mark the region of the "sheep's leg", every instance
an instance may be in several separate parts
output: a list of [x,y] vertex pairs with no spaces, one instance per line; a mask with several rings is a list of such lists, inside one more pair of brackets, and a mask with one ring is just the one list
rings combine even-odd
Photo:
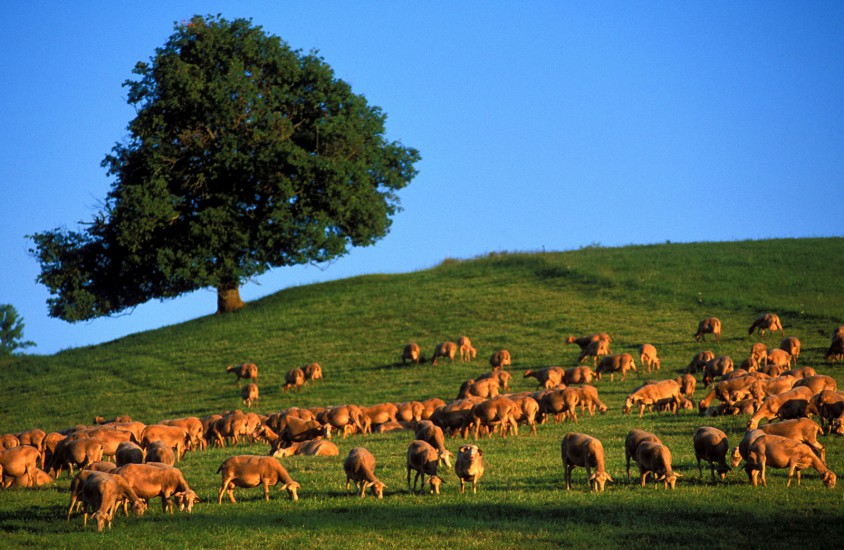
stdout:
[[411,487],[410,483],[411,471],[412,469],[409,465],[407,468],[407,482],[408,490],[411,491]]

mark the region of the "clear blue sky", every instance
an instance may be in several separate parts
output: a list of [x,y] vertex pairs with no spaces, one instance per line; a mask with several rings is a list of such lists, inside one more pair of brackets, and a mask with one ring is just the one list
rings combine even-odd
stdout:
[[137,61],[146,61],[173,31],[173,24],[197,14],[220,13],[226,18],[247,17],[298,49],[318,49],[338,75],[388,114],[388,136],[421,151],[420,175],[400,194],[404,210],[395,217],[391,234],[371,248],[356,249],[330,266],[277,269],[243,288],[244,299],[253,299],[291,286],[367,273],[403,272],[432,267],[447,257],[468,258],[494,251],[568,250],[582,246],[844,235],[841,198],[844,178],[844,3],[835,1],[463,2],[336,2],[232,1],[59,2],[37,1],[3,3],[4,32],[0,34],[0,184],[2,188],[0,303],[12,303],[25,319],[25,337],[39,344],[34,353],[51,353],[213,313],[216,296],[206,289],[172,301],[149,303],[126,315],[73,325],[47,317],[47,290],[34,282],[39,270],[23,235],[90,220],[111,184],[100,164],[134,115],[121,85]]

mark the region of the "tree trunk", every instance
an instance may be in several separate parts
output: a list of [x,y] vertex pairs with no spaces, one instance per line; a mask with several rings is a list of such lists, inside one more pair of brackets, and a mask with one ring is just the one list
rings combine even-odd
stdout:
[[245,305],[240,296],[239,291],[239,287],[235,285],[232,287],[218,287],[217,291],[218,299],[218,303],[217,314],[226,313],[242,309]]

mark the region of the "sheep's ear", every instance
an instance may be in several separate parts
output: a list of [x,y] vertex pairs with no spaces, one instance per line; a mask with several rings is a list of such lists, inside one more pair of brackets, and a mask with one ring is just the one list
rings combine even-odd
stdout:
[[593,473],[588,479],[589,482],[596,480],[597,473]]
[[666,478],[667,477],[663,474],[654,481],[660,482],[658,481],[664,481]]
[[682,474],[678,472],[674,472],[675,477],[678,478],[684,477],[683,474]]
[[607,481],[612,482],[610,483],[615,483],[614,479],[611,477],[609,473],[605,472],[605,474]]

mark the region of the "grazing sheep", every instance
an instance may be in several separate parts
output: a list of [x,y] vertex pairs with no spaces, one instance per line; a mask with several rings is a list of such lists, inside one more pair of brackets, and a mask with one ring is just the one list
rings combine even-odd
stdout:
[[652,433],[639,429],[632,429],[627,435],[625,441],[625,447],[626,469],[628,481],[631,479],[630,472],[630,461],[632,457],[635,461],[637,447],[642,443],[648,441],[663,444],[659,437]]
[[511,365],[511,356],[509,350],[503,349],[492,354],[489,361],[492,368],[494,369],[505,368]]
[[190,434],[183,428],[176,426],[171,426],[156,424],[146,427],[142,433],[140,444],[145,449],[154,441],[160,440],[170,446],[174,451],[176,456],[176,460],[180,461],[184,454],[187,446],[191,439]]
[[696,387],[696,380],[693,375],[687,374],[683,374],[674,379],[680,387],[680,394],[690,399],[693,399]]
[[455,464],[455,472],[460,481],[460,494],[464,494],[466,481],[472,481],[473,494],[477,492],[477,485],[485,470],[482,451],[478,446],[469,444],[460,447]]
[[421,401],[423,408],[421,415],[421,419],[426,419],[430,418],[434,411],[438,408],[446,405],[445,401],[441,399],[437,398],[430,398],[425,400]]
[[796,366],[800,353],[801,349],[801,344],[799,340],[795,337],[787,337],[781,341],[779,345],[779,349],[786,351],[790,355],[793,361]]
[[804,386],[792,389],[779,395],[774,395],[767,397],[757,411],[748,422],[747,427],[751,430],[758,428],[760,420],[764,419],[770,421],[777,417],[781,408],[794,401],[798,402],[797,405],[801,405],[805,408],[814,394],[810,388]]
[[764,343],[758,342],[752,345],[749,360],[750,358],[750,365],[757,370],[767,363],[767,356],[768,352],[767,347]]
[[259,390],[257,384],[253,383],[250,383],[242,388],[241,392],[243,403],[247,405],[248,408],[251,408],[252,404],[259,399]]
[[175,466],[176,458],[174,451],[169,445],[162,441],[157,440],[150,443],[146,449],[146,462],[153,462],[165,464],[169,466]]
[[371,426],[377,426],[389,422],[396,422],[397,420],[398,407],[393,403],[381,403],[370,407],[366,407],[362,409],[366,419],[364,425],[371,434]]
[[592,417],[596,409],[602,414],[606,413],[607,407],[604,403],[600,401],[597,388],[587,384],[585,384],[579,387],[571,386],[567,387],[578,394],[580,406],[582,411],[585,409]]
[[623,414],[627,414],[634,405],[637,405],[639,409],[639,417],[642,417],[646,407],[650,408],[662,402],[672,403],[671,409],[675,415],[681,402],[680,397],[680,386],[676,380],[669,379],[653,383],[646,384],[635,389],[628,396],[622,409]]
[[[362,408],[356,405],[342,405],[329,408],[323,414],[318,416],[319,422],[330,425],[333,430],[342,430],[344,439],[348,433],[358,433],[365,434],[367,431],[367,424],[368,420]],[[315,437],[309,437],[306,439],[311,439]]]
[[518,427],[513,415],[518,408],[509,398],[498,396],[491,399],[482,401],[471,408],[462,425],[463,436],[465,439],[469,429],[473,428],[474,439],[478,440],[478,435],[481,427],[488,429],[491,436],[493,426],[498,426],[501,438],[505,437],[508,430],[512,430],[514,434],[518,436]]
[[792,356],[787,351],[780,349],[773,349],[768,351],[768,354],[766,360],[766,365],[771,366],[780,367],[783,371],[791,366],[792,360]]
[[700,352],[693,357],[688,365],[683,369],[683,373],[688,374],[694,374],[703,369],[706,363],[707,362],[715,357],[714,352],[707,350]]
[[829,347],[824,356],[825,360],[832,361],[838,361],[844,359],[844,326],[835,329],[830,347]]
[[0,481],[2,481],[4,475],[13,478],[26,477],[30,485],[34,485],[37,468],[36,462],[40,459],[40,452],[36,448],[29,446],[17,446],[0,452]]
[[760,478],[763,486],[767,487],[766,476],[766,470],[768,466],[781,469],[788,468],[788,477],[786,487],[789,487],[796,471],[799,486],[801,470],[812,467],[821,475],[821,479],[824,485],[829,488],[834,488],[836,483],[836,475],[826,467],[809,446],[785,437],[767,434],[755,438],[749,445],[745,461],[745,469],[753,486],[757,487]]
[[549,389],[560,384],[563,380],[565,375],[565,370],[561,367],[553,366],[537,370],[533,370],[529,369],[525,371],[523,377],[525,378],[532,377],[536,379],[539,387]]
[[285,443],[300,442],[323,437],[330,439],[332,428],[332,424],[323,424],[316,420],[303,420],[291,416],[286,418],[286,423],[283,429],[278,435],[278,445]]
[[469,398],[456,400],[435,409],[429,418],[433,423],[441,428],[445,431],[449,431],[453,434],[462,428],[466,419],[474,405],[483,401],[483,398],[470,397]]
[[[567,433],[561,441],[561,456],[565,471],[566,489],[571,490],[571,477],[572,471],[576,466],[585,467],[590,490],[596,492],[602,492],[607,481],[614,482],[612,478],[605,470],[604,450],[600,440],[582,433]],[[591,473],[593,467],[595,472]]]
[[305,381],[305,376],[304,371],[300,368],[295,368],[288,371],[285,376],[285,383],[282,389],[286,392],[291,388],[297,389],[303,386]]
[[[815,422],[808,418],[801,418],[797,419],[792,419],[774,423],[769,423],[759,427],[758,430],[766,434],[784,437],[791,439],[799,443],[803,443],[809,446],[822,461],[825,462],[825,449],[822,444],[818,441],[817,436],[823,433],[822,428]],[[732,466],[737,467],[742,457],[737,446],[733,451],[732,456],[733,461]]]
[[720,342],[721,328],[721,321],[715,317],[714,317],[704,319],[699,322],[697,331],[694,336],[696,341],[705,341],[705,334],[712,334],[715,336],[716,342]]
[[366,489],[371,488],[373,494],[379,499],[383,498],[383,490],[387,486],[374,475],[375,465],[375,458],[366,448],[360,447],[352,448],[343,465],[346,476],[346,489],[349,490],[352,482],[360,488],[360,497],[364,498],[366,494]]
[[[73,475],[73,466],[76,465],[83,469],[94,462],[101,461],[103,457],[103,446],[101,442],[92,438],[85,438],[77,440],[63,439],[56,446],[55,450],[52,455],[52,460],[48,461],[45,468],[54,478],[58,478],[63,467],[67,465],[71,478]],[[4,452],[9,453],[15,449],[11,449]]]
[[539,412],[539,405],[537,401],[531,397],[526,395],[520,396],[511,395],[507,397],[516,405],[516,409],[512,410],[513,418],[517,424],[526,424],[530,426],[530,435],[536,435],[536,418]]
[[695,433],[693,439],[694,450],[699,469],[700,477],[702,477],[702,472],[701,459],[709,462],[713,482],[715,479],[715,474],[716,468],[722,480],[724,480],[728,472],[732,469],[726,462],[726,457],[729,447],[727,437],[725,433],[717,428],[704,426],[699,428]]
[[598,375],[588,366],[577,366],[565,370],[562,382],[567,385],[578,384],[591,384],[593,379]]
[[704,364],[702,381],[705,389],[717,378],[723,376],[734,370],[734,364],[732,360],[729,356],[718,356],[709,360]]
[[811,389],[814,395],[824,390],[837,391],[837,383],[834,378],[826,375],[814,375],[798,379],[793,386],[794,388],[801,387],[807,387]]
[[277,457],[287,457],[296,455],[309,456],[339,456],[339,450],[335,444],[329,441],[322,439],[317,439],[300,442],[289,443],[289,446],[280,448],[277,452],[271,455]]
[[115,459],[117,467],[132,463],[144,463],[144,451],[140,446],[133,442],[129,441],[130,442],[122,442],[118,445],[115,456]]
[[227,458],[219,467],[216,473],[221,473],[222,483],[218,495],[218,505],[222,503],[223,493],[227,493],[231,502],[236,503],[233,492],[235,487],[248,488],[263,486],[265,500],[269,502],[269,487],[281,484],[278,490],[286,490],[293,502],[297,501],[300,484],[294,481],[283,466],[272,456],[240,455]]
[[573,420],[578,424],[578,419],[576,413],[576,409],[580,402],[580,392],[570,388],[555,388],[542,393],[538,400],[540,413],[542,421],[549,415],[554,415],[556,420],[559,421],[563,418]]
[[448,358],[450,363],[452,363],[457,352],[458,347],[456,343],[450,341],[439,343],[435,348],[432,357],[432,366],[437,366],[437,359],[441,357]]
[[670,451],[667,446],[651,441],[643,441],[637,446],[635,459],[639,467],[642,487],[646,487],[646,479],[649,474],[656,482],[663,481],[666,489],[674,489],[678,478],[682,477],[682,475],[673,471],[671,464],[672,459]]
[[750,326],[748,330],[748,335],[752,335],[755,330],[758,330],[761,337],[764,337],[766,329],[772,333],[779,331],[784,338],[784,333],[782,324],[778,315],[771,313],[766,313],[758,316]]
[[637,371],[633,356],[627,353],[619,353],[621,354],[609,355],[604,357],[599,361],[595,370],[598,380],[600,380],[603,373],[609,373],[611,377],[611,381],[614,381],[614,376],[616,372],[621,372],[621,381],[625,380],[627,370]]
[[497,379],[489,378],[475,381],[469,378],[461,387],[458,394],[457,399],[463,399],[469,397],[480,397],[486,399],[498,396],[500,392],[500,385]]
[[457,342],[460,354],[461,362],[471,362],[471,360],[476,358],[477,354],[477,350],[472,346],[470,339],[466,336],[461,336]]
[[586,336],[580,337],[570,336],[566,338],[565,345],[572,344],[576,344],[580,347],[581,351],[585,350],[591,342],[598,341],[605,341],[608,348],[611,343],[611,338],[609,334],[605,333],[596,333]]
[[513,376],[508,371],[500,369],[497,369],[490,372],[482,374],[476,378],[476,383],[486,379],[491,379],[496,380],[499,384],[500,388],[502,388],[506,391],[510,391],[509,383]]
[[844,419],[844,392],[833,391],[829,390],[824,390],[812,396],[806,408],[806,414],[815,414],[819,417],[822,429],[828,421],[828,433],[842,433],[842,419]]
[[444,463],[446,467],[450,468],[451,464],[450,460],[452,455],[446,448],[444,444],[444,434],[442,428],[436,425],[431,420],[423,420],[416,424],[414,432],[414,438],[428,443],[436,449],[438,453],[439,460]]
[[[132,489],[127,481],[119,476],[100,472],[93,472],[82,480],[77,487],[77,497],[85,506],[84,523],[87,524],[88,513],[93,510],[92,517],[96,522],[98,532],[102,532],[106,524],[111,528],[113,515],[119,503],[125,498],[131,499],[133,512],[137,516],[141,516],[146,508],[146,504]],[[75,505],[72,500],[71,508]]]
[[138,497],[147,500],[157,497],[161,497],[162,503],[162,511],[173,514],[174,504],[171,498],[175,497],[179,503],[179,509],[191,513],[193,505],[200,500],[195,492],[190,488],[181,471],[177,468],[160,463],[147,463],[143,464],[128,464],[113,471],[126,479],[133,490],[137,493]]
[[407,361],[409,361],[416,365],[418,365],[421,361],[421,349],[419,345],[415,342],[411,342],[404,347],[401,355],[402,365],[406,365]]
[[255,382],[257,382],[258,376],[258,366],[252,363],[244,363],[244,364],[228,366],[226,369],[226,373],[234,373],[236,376],[235,384],[238,385],[241,378],[246,379],[250,379]]
[[782,374],[795,377],[796,379],[805,378],[816,375],[817,373],[814,368],[806,366],[807,367],[803,367],[786,371]]
[[593,366],[597,363],[598,359],[604,356],[611,354],[609,343],[605,340],[601,339],[592,341],[584,348],[581,351],[578,357],[578,363],[584,363],[590,356],[593,360]]
[[652,372],[652,370],[659,370],[661,366],[661,361],[658,357],[656,348],[651,344],[642,344],[639,348],[640,361],[643,367],[647,367],[647,372]]
[[396,403],[397,410],[396,411],[396,420],[400,422],[417,422],[422,420],[422,415],[426,407],[419,401],[409,401],[402,403]]
[[309,382],[314,382],[318,380],[323,380],[323,370],[321,366],[316,362],[312,362],[302,367],[303,372],[305,377],[305,385]]
[[[420,490],[424,490],[425,480],[425,475],[429,476],[429,483],[432,494],[439,494],[442,480],[437,474],[437,468],[439,461],[439,454],[437,450],[425,441],[419,440],[414,440],[409,445],[407,451],[407,480],[408,490],[415,493],[417,484],[421,475],[421,483]],[[410,483],[411,470],[416,472],[412,489]]]

